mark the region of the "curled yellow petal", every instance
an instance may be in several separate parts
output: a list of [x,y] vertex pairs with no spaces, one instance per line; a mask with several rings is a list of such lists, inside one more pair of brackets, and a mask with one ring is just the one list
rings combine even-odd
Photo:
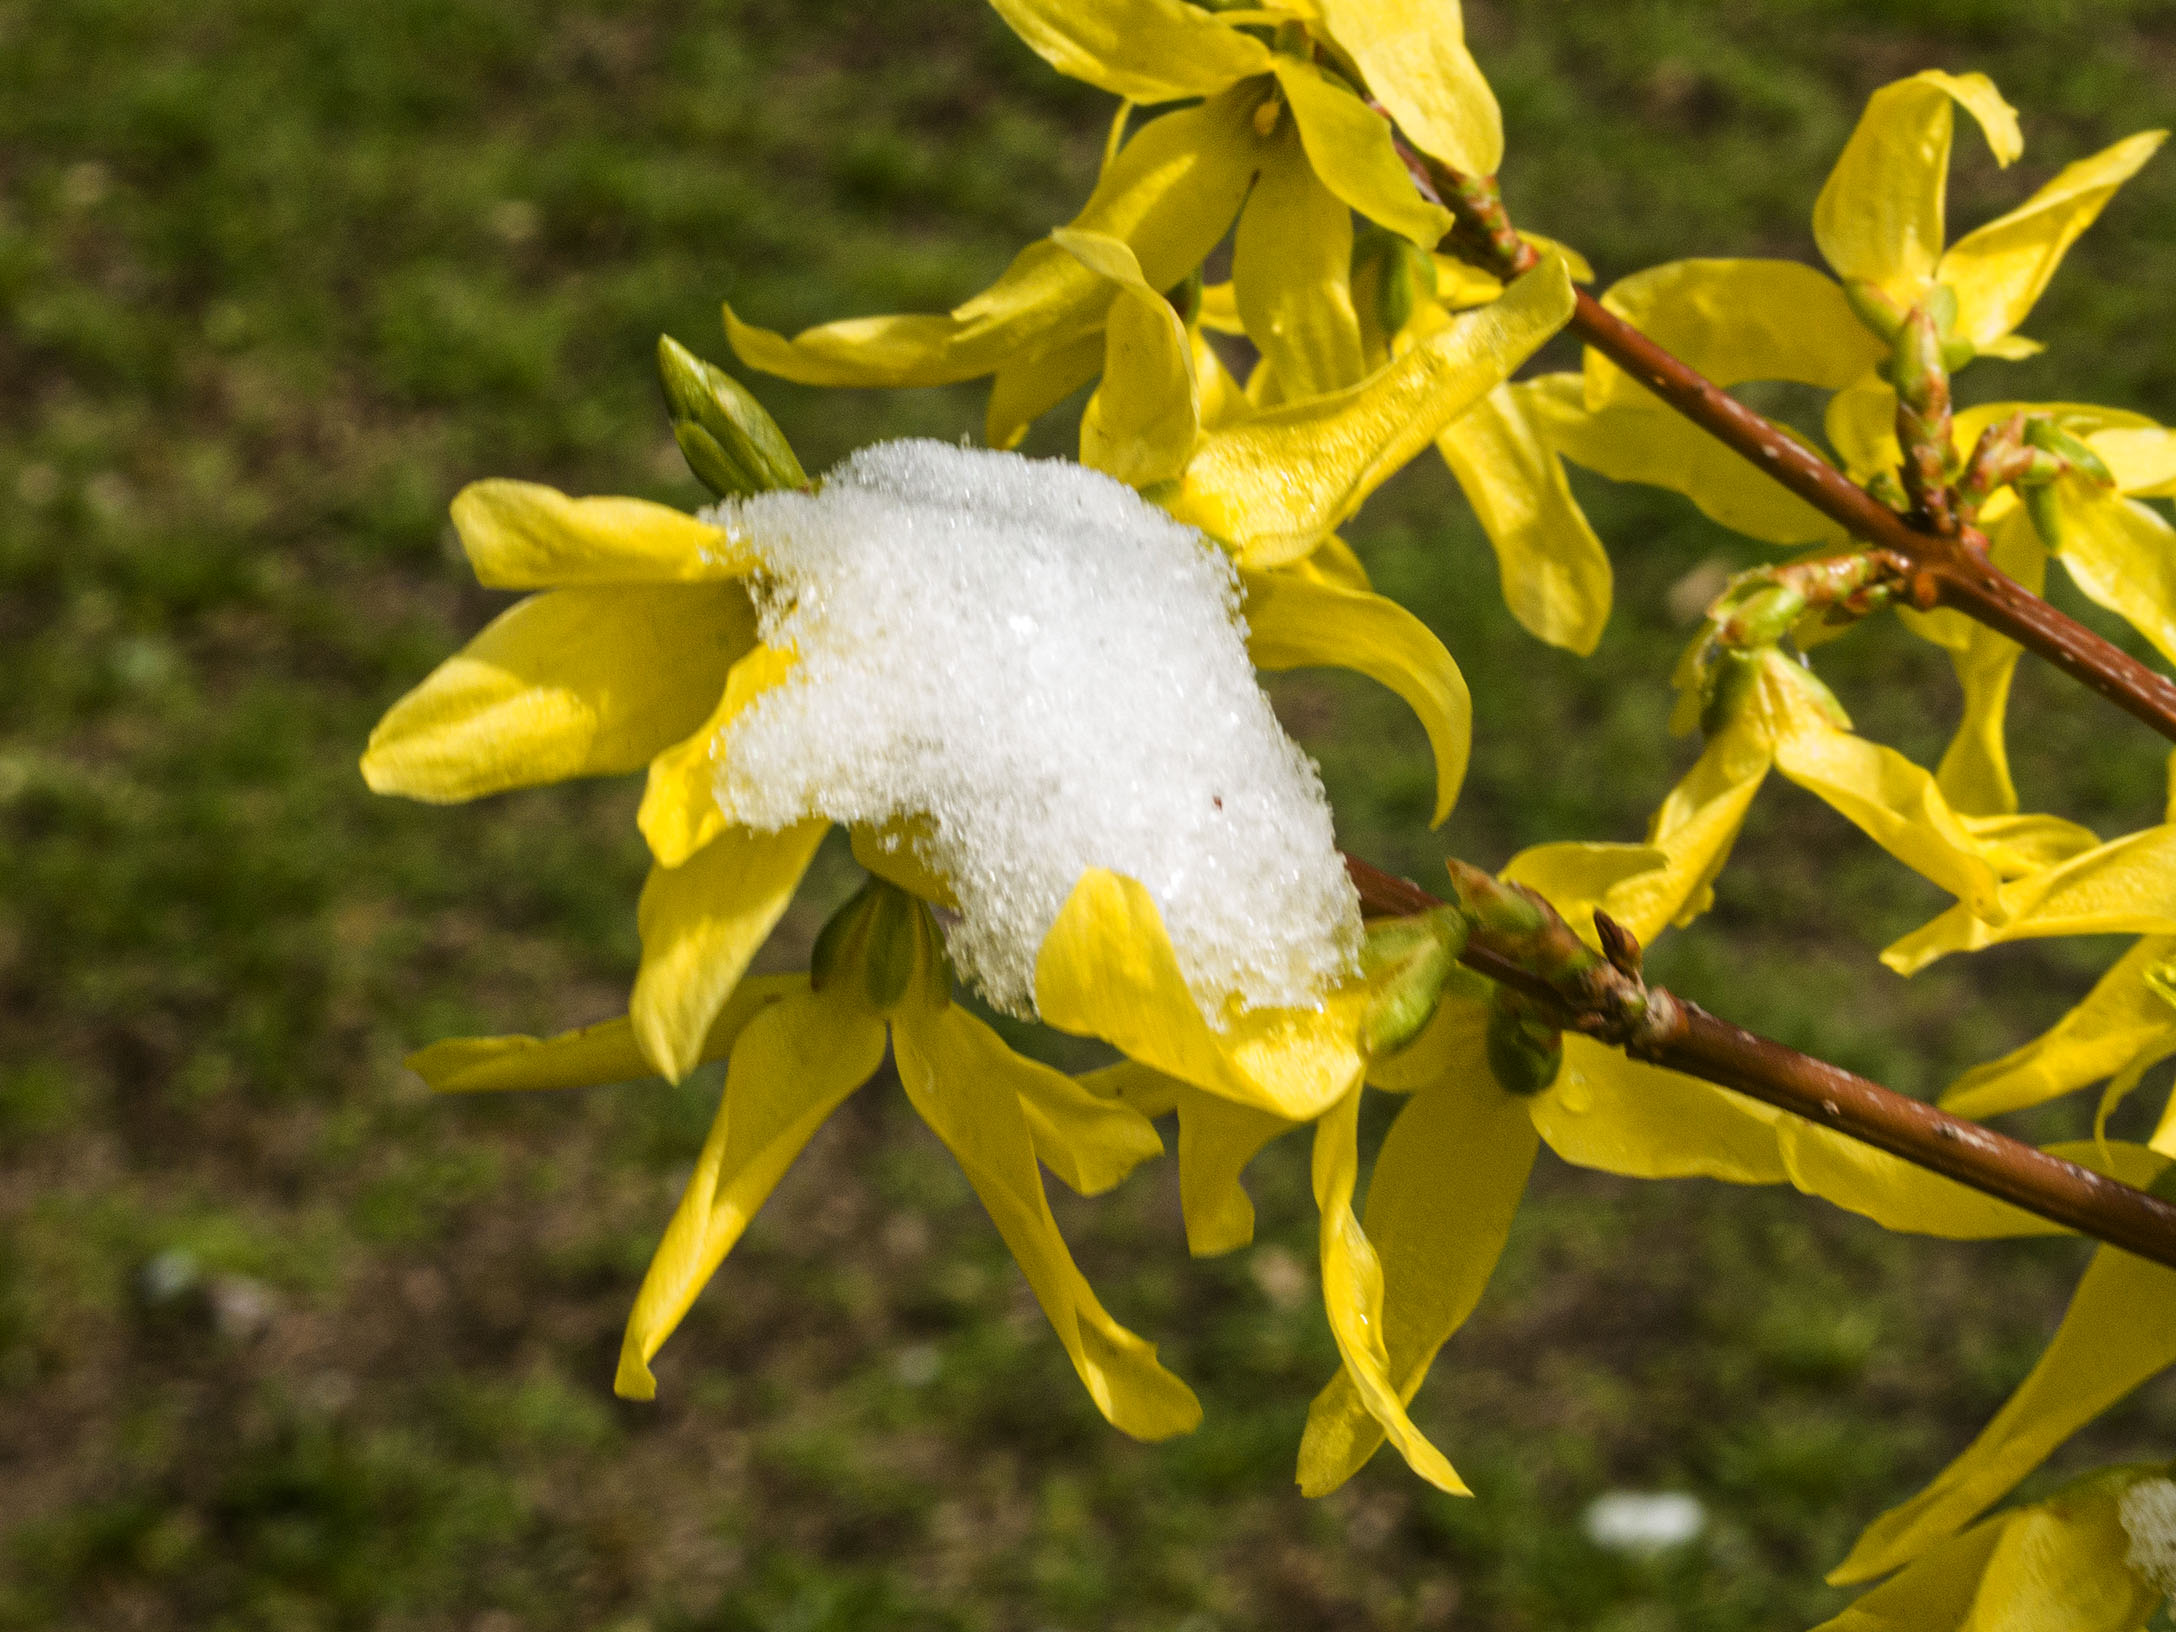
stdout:
[[2148,971],[2176,957],[2176,937],[2143,937],[2101,977],[2087,996],[2048,1030],[2014,1051],[1962,1074],[1942,1096],[1941,1105],[1958,1115],[1979,1119],[2039,1104],[2116,1074],[2142,1055],[2156,1060],[2176,1051],[2176,1007],[2145,979]]
[[1384,1332],[1384,1281],[1381,1263],[1352,1208],[1358,1166],[1357,1123],[1360,1093],[1358,1086],[1316,1122],[1312,1170],[1313,1187],[1321,1224],[1322,1291],[1327,1317],[1345,1369],[1360,1404],[1418,1475],[1451,1494],[1471,1493],[1444,1456],[1412,1423],[1392,1376]]
[[859,823],[850,828],[850,846],[856,862],[869,872],[887,880],[917,898],[954,912],[960,909],[949,880],[931,868],[925,859],[931,823],[925,818],[898,819],[876,828]]
[[1366,217],[1402,235],[1429,251],[1450,231],[1451,217],[1442,207],[1422,197],[1395,150],[1389,122],[1311,62],[1281,54],[1274,57],[1274,73],[1300,132],[1308,161],[1329,191]]
[[1197,1257],[1217,1256],[1246,1245],[1253,1239],[1255,1216],[1252,1201],[1239,1181],[1245,1168],[1266,1144],[1300,1124],[1257,1108],[1180,1083],[1173,1098],[1179,1121],[1178,1156],[1182,1213],[1190,1253]]
[[1172,303],[1145,282],[1133,253],[1122,241],[1103,234],[1060,228],[1052,235],[1059,245],[1119,288],[1106,317],[1106,347],[1102,382],[1082,415],[1080,461],[1137,488],[1176,479],[1192,454],[1201,422],[1191,338]]
[[2176,1361],[2176,1273],[2105,1245],[2096,1252],[2055,1335],[2032,1372],[1971,1445],[1920,1493],[1872,1522],[1829,1579],[1835,1585],[1865,1580],[1903,1565],[1948,1537],[2010,1489],[2068,1437],[2146,1379]]
[[757,563],[747,541],[687,514],[649,501],[618,497],[573,498],[537,484],[496,478],[470,483],[453,500],[451,516],[479,583],[495,588],[528,589],[602,585],[682,583],[744,577]]
[[[1981,816],[2015,812],[2018,801],[2008,765],[2005,722],[2009,690],[2023,648],[1979,622],[1970,622],[1960,645],[1948,653],[1964,697],[1960,722],[1936,770],[1936,782],[1953,808],[1964,814]],[[2041,592],[2046,555],[2022,507],[1990,527],[1990,553],[1996,564],[2033,594]]]
[[793,653],[758,645],[732,665],[718,706],[697,730],[652,760],[637,821],[659,866],[676,867],[726,829],[729,817],[718,801],[718,783],[727,729],[741,713],[790,674],[795,660]]
[[[1417,1091],[1397,1114],[1370,1176],[1364,1231],[1378,1254],[1383,1281],[1382,1327],[1388,1379],[1400,1401],[1410,1402],[1442,1345],[1472,1314],[1501,1254],[1539,1146],[1525,1103],[1496,1087],[1483,1058],[1472,1057],[1458,1071]],[[1384,1427],[1367,1406],[1352,1372],[1343,1368],[1311,1405],[1298,1462],[1302,1493],[1315,1497],[1338,1487],[1364,1464],[1384,1439]]]
[[1958,897],[1981,917],[1997,918],[2001,910],[2000,880],[1979,843],[1948,805],[1932,775],[1894,750],[1833,727],[1808,710],[1776,743],[1776,767],[1788,778],[1820,798],[1899,860]]
[[1318,395],[1355,385],[1365,372],[1359,323],[1351,285],[1353,235],[1351,210],[1317,178],[1296,131],[1283,124],[1269,146],[1260,176],[1239,217],[1232,250],[1232,281],[1238,314],[1248,338],[1275,367],[1282,391],[1289,399]]
[[824,993],[810,992],[803,977],[796,990],[781,996],[750,1020],[732,1048],[724,1093],[698,1162],[641,1285],[624,1335],[614,1392],[631,1399],[653,1399],[657,1388],[649,1363],[808,1139],[844,1098],[875,1073],[882,1060],[886,1029],[871,1014],[851,1001],[845,981]]
[[[1837,391],[1854,383],[1886,355],[1886,347],[1856,318],[1836,281],[1799,262],[1765,259],[1694,259],[1668,263],[1628,276],[1606,291],[1602,304],[1716,383],[1726,387],[1757,380],[1795,381]],[[1600,352],[1586,352],[1584,382],[1588,407],[1599,410],[1615,402],[1645,400],[1647,392]]]
[[1336,666],[1361,672],[1397,693],[1413,707],[1428,735],[1437,770],[1437,795],[1433,823],[1440,824],[1451,811],[1464,775],[1471,744],[1471,700],[1458,666],[1434,634],[1412,614],[1384,596],[1335,588],[1285,574],[1241,569],[1250,656],[1257,667],[1273,671],[1305,666]]
[[1447,426],[1436,441],[1438,449],[1486,533],[1497,559],[1505,603],[1520,623],[1539,639],[1584,656],[1594,651],[1610,613],[1614,579],[1608,555],[1572,493],[1560,459],[1532,405],[1533,391],[1525,384],[1501,384]]
[[985,440],[990,447],[1005,449],[1016,447],[1034,421],[1095,378],[1104,365],[1105,336],[1092,331],[1049,349],[1008,358],[996,368],[985,413]]
[[1362,1075],[1359,1029],[1366,999],[1362,989],[1333,991],[1318,1009],[1256,1009],[1228,1017],[1223,1031],[1211,1031],[1188,990],[1153,899],[1139,882],[1101,869],[1085,871],[1042,944],[1037,960],[1036,1001],[1039,1018],[1060,1030],[1103,1038],[1132,1059],[1192,1085],[1295,1121],[1311,1120],[1340,1098]]
[[985,1026],[954,1005],[912,1001],[894,1019],[894,1051],[902,1083],[917,1111],[953,1153],[1003,1236],[1099,1410],[1113,1424],[1138,1439],[1157,1440],[1191,1431],[1200,1421],[1200,1406],[1186,1385],[1157,1362],[1155,1347],[1122,1326],[1103,1308],[1070,1256],[1049,1208],[1029,1122],[1014,1087],[1022,1062]]
[[[623,1016],[543,1039],[525,1035],[449,1038],[413,1052],[403,1061],[436,1092],[453,1093],[567,1089],[630,1081],[652,1076],[655,1071],[642,1052],[629,1018]],[[801,975],[744,978],[713,1022],[702,1044],[700,1060],[705,1063],[725,1056],[743,1028],[768,1003],[806,983]]]
[[1731,529],[1771,543],[1793,545],[1840,542],[1846,537],[1840,527],[1765,473],[1656,400],[1618,401],[1599,413],[1586,408],[1582,376],[1554,373],[1526,383],[1533,411],[1544,420],[1550,442],[1565,458],[1611,479],[1662,487],[1685,495],[1707,516]]
[[2062,536],[2057,555],[2075,583],[2087,596],[2125,619],[2168,660],[2176,663],[2176,530],[2159,512],[2136,500],[2110,493],[2074,475],[2059,478]]
[[[849,319],[813,327],[790,339],[744,323],[729,308],[724,312],[729,341],[743,363],[805,384],[886,387],[947,384],[993,372],[1020,357],[1056,354],[1100,329],[1112,288],[1054,242],[1046,240],[1025,247],[998,281],[944,315],[897,315]],[[1167,289],[1191,272],[1228,229],[1259,166],[1263,142],[1252,126],[1263,87],[1242,84],[1200,105],[1150,119],[1125,143],[1070,226],[1127,242],[1152,288]],[[1221,24],[1210,25],[1219,34],[1239,38]]]
[[2068,248],[2095,219],[2118,188],[2141,168],[2167,137],[2164,131],[2147,131],[2126,138],[2092,156],[2070,164],[2020,206],[1963,237],[1942,256],[1935,276],[1958,296],[1957,333],[1985,347],[2013,331],[2040,296]]
[[1930,69],[1875,91],[1816,201],[1812,227],[1820,250],[1839,277],[1873,283],[1907,306],[1918,300],[1933,276],[1944,245],[1946,191],[1953,126],[1953,101],[1977,118],[1999,163],[2007,165],[2023,150],[2015,113],[1983,74],[1953,75]]
[[1502,299],[1456,319],[1403,353],[1367,380],[1343,392],[1293,403],[1207,434],[1170,505],[1175,514],[1236,545],[1247,565],[1268,568],[1304,556],[1463,411],[1488,393],[1568,319],[1573,299],[1562,261],[1553,260],[1519,280]]
[[1461,12],[1457,0],[1320,0],[1323,23],[1331,36],[1359,67],[1371,92],[1414,145],[1469,176],[1493,175],[1501,163],[1504,141],[1500,106],[1464,41]]
[[1712,904],[1713,881],[1725,864],[1751,804],[1773,763],[1773,741],[1752,718],[1740,717],[1728,721],[1662,803],[1650,824],[1648,846],[1666,857],[1662,867],[1642,869],[1611,888],[1603,904],[1639,941],[1651,940],[1669,925],[1689,923]]
[[1977,918],[1963,902],[1884,949],[1881,961],[1906,976],[1953,952],[1972,951],[2012,940],[2088,934],[2176,934],[2176,826],[2155,826],[2103,844],[2052,867],[2005,883],[1998,894],[1998,921]]
[[1163,1154],[1163,1143],[1147,1114],[1121,1097],[1101,1095],[1069,1076],[1008,1052],[1004,1076],[1018,1094],[1039,1161],[1071,1189],[1084,1196],[1100,1195],[1117,1186],[1139,1163]]
[[1172,0],[990,0],[1001,17],[1026,44],[1060,72],[1134,102],[1152,104],[1215,94],[1243,76],[1267,72],[1271,53],[1259,40],[1223,23],[1204,10]]
[[677,1082],[698,1064],[706,1035],[755,954],[783,914],[829,824],[817,818],[772,834],[730,827],[676,868],[652,867],[637,909],[644,956],[630,998],[630,1018],[643,1052],[659,1074]]
[[754,643],[753,617],[746,595],[737,584],[559,590],[531,597],[509,609],[393,706],[373,731],[360,768],[372,791],[449,803],[568,778],[630,773],[693,729],[716,703],[729,669]]

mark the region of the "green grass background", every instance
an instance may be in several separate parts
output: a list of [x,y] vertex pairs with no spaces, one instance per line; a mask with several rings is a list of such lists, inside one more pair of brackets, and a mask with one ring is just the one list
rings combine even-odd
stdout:
[[[1105,1298],[1202,1391],[1209,1421],[1192,1439],[1137,1447],[1098,1420],[969,1190],[893,1089],[878,1083],[822,1133],[663,1357],[656,1405],[610,1397],[620,1322],[710,1116],[717,1079],[478,1104],[434,1101],[398,1064],[406,1048],[453,1031],[557,1028],[617,1011],[636,958],[634,785],[578,785],[438,811],[368,797],[354,761],[374,716],[503,604],[470,584],[444,522],[451,493],[486,473],[692,503],[648,363],[660,330],[722,360],[718,300],[772,326],[957,301],[1078,203],[1096,166],[1107,99],[1054,77],[973,0],[876,6],[833,0],[221,0],[0,2],[0,1626],[30,1629],[645,1629],[1796,1628],[1843,1601],[1818,1582],[1861,1523],[1952,1455],[2030,1363],[2084,1257],[2077,1242],[1959,1247],[1893,1240],[1811,1201],[1695,1183],[1640,1187],[1543,1164],[1496,1283],[1416,1406],[1480,1496],[1441,1498],[1385,1455],[1334,1499],[1303,1503],[1289,1481],[1305,1405],[1335,1364],[1314,1298],[1303,1150],[1279,1147],[1256,1165],[1261,1244],[1213,1263],[1185,1258],[1168,1162],[1062,1217]],[[1923,65],[1989,69],[2026,114],[2028,158],[2007,176],[1963,133],[1953,209],[1967,223],[2176,103],[2176,7],[2139,0],[1474,1],[1469,25],[1511,128],[1507,189],[1525,223],[1579,244],[1608,278],[1677,254],[1808,254],[1811,199],[1868,90]],[[1446,850],[1493,864],[1539,839],[1630,838],[1691,751],[1665,734],[1673,584],[1753,553],[1665,495],[1582,483],[1619,564],[1619,613],[1591,662],[1543,649],[1511,624],[1472,518],[1432,464],[1398,480],[1352,532],[1380,582],[1442,632],[1477,693],[1476,768],[1452,823],[1431,836],[1420,734],[1393,700],[1336,676],[1280,679],[1279,707],[1324,765],[1349,846],[1425,879]],[[1710,919],[1655,951],[1663,977],[1717,1009],[1917,1092],[2027,1036],[2081,990],[2111,945],[2029,944],[1899,982],[1871,954],[1939,900],[1807,798],[1768,790]],[[2029,323],[2047,358],[1974,368],[1969,389],[2176,412],[2176,172],[2165,159],[2116,202]],[[2163,756],[2144,732],[2054,677],[2020,680],[2016,745],[2027,799],[2114,832],[2159,818]],[[1931,757],[1956,706],[1938,655],[1878,621],[1820,658],[1867,731]],[[975,431],[973,392],[817,393],[753,381],[815,470],[871,437]],[[1576,1519],[1602,1489],[1692,1489],[1715,1514],[1701,1543],[1648,1565],[1598,1553]],[[2176,1392],[2155,1385],[2058,1460],[2171,1454]],[[831,856],[772,956],[797,957],[848,870]]]

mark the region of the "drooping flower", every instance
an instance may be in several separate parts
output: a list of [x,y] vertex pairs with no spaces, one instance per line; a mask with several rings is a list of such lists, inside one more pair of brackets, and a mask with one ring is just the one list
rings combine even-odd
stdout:
[[[1369,987],[1351,963],[1358,921],[1313,773],[1275,724],[1247,666],[1249,636],[1279,663],[1318,661],[1339,645],[1309,613],[1330,590],[1302,571],[1245,601],[1233,566],[1198,535],[1098,473],[1014,456],[911,443],[866,452],[813,493],[787,486],[692,517],[634,500],[575,500],[521,483],[478,483],[457,500],[454,517],[481,578],[500,587],[538,588],[388,712],[363,762],[376,790],[449,801],[563,777],[650,768],[640,821],[656,860],[639,909],[644,954],[625,1019],[553,1039],[453,1039],[418,1054],[416,1068],[445,1089],[572,1086],[729,1060],[719,1121],[632,1321],[622,1387],[647,1388],[647,1361],[822,1116],[876,1069],[888,1036],[911,1098],[964,1163],[1106,1416],[1151,1438],[1192,1426],[1193,1398],[1093,1300],[1049,1224],[1035,1159],[1086,1191],[1105,1188],[1160,1144],[1140,1113],[1014,1056],[950,999],[928,908],[938,906],[971,977],[996,1001],[1140,1050],[1235,1103],[1294,1120],[1321,1115],[1359,1078]],[[850,907],[810,977],[744,977],[833,820],[881,883]],[[1440,647],[1409,616],[1361,591],[1337,589],[1335,609],[1381,671],[1432,707],[1464,692]],[[789,451],[770,450],[767,484],[798,476]],[[698,468],[726,468],[684,422]],[[1170,1000],[1160,1007],[1128,1001],[1144,978]]]
[[[1464,45],[1458,5],[1358,0],[1253,9],[1207,9],[1172,0],[993,0],[1006,22],[1055,68],[1123,97],[1099,185],[1070,228],[1114,237],[1129,249],[1150,289],[1175,291],[1235,225],[1233,271],[1239,320],[1270,366],[1255,397],[1259,406],[1347,389],[1365,374],[1361,323],[1352,292],[1354,212],[1427,251],[1449,230],[1449,214],[1417,189],[1392,145],[1391,118],[1417,146],[1472,174],[1493,173],[1503,140],[1497,104]],[[994,285],[945,314],[859,318],[824,324],[788,340],[727,315],[729,337],[744,363],[808,384],[934,385],[994,375],[987,433],[992,446],[1012,446],[1035,417],[1096,376],[1112,289],[1047,240],[1028,246]],[[1152,119],[1126,138],[1133,105],[1203,100]]]

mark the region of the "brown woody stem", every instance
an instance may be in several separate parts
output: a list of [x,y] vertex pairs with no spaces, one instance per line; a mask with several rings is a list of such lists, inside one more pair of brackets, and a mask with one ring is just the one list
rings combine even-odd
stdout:
[[[1643,1060],[1743,1093],[2017,1206],[2034,1215],[2164,1265],[2176,1268],[2176,1205],[1730,1024],[1659,987],[1648,987],[1637,977],[1637,951],[1620,927],[1600,918],[1612,956],[1555,978],[1537,966],[1521,944],[1503,944],[1483,926],[1470,933],[1461,960],[1466,966],[1539,1002],[1566,1028],[1596,1036]],[[1419,886],[1349,856],[1345,860],[1367,914],[1409,917],[1444,905]]]

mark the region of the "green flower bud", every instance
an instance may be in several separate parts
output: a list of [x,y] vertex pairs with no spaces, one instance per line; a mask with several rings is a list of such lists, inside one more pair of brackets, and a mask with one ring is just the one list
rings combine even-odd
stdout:
[[773,489],[806,487],[809,480],[783,433],[754,397],[728,374],[701,359],[666,335],[658,343],[659,368],[676,440],[695,475],[719,497],[751,495]]

